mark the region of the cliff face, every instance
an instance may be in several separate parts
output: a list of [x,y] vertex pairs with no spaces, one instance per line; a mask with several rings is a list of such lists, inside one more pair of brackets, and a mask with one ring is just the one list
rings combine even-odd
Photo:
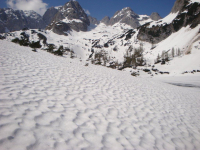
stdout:
[[[200,3],[194,2],[195,3],[191,3],[187,0],[177,0],[174,5],[170,14],[165,18],[156,22],[151,23],[143,25],[144,26],[139,27],[139,30],[138,39],[149,42],[157,43],[165,39],[173,33],[178,31],[183,27],[185,27],[189,25],[191,28],[195,28],[199,23],[200,25]],[[169,18],[172,18],[170,22],[166,20],[169,20]]]
[[58,9],[54,8],[56,7],[52,7],[48,9],[47,10],[43,16],[43,19],[48,26],[52,21],[54,17],[58,12]]
[[156,12],[153,12],[150,16],[151,19],[155,21],[157,21],[163,18]]
[[125,8],[120,11],[116,12],[112,18],[110,20],[109,25],[113,25],[118,22],[124,23],[129,25],[133,27],[133,28],[137,28],[139,25],[138,19],[139,17],[131,8],[127,7]]
[[97,25],[100,23],[97,19],[91,16],[88,16],[88,18],[90,22],[90,24]]
[[31,29],[40,28],[45,28],[46,24],[43,20],[43,18],[38,14],[34,11],[30,11],[14,10],[10,8],[2,8],[4,9],[0,9],[0,33],[8,32],[11,31],[15,31],[20,30],[24,28],[33,28]]
[[101,23],[104,23],[105,25],[109,25],[110,18],[107,16],[105,16],[101,21]]
[[177,13],[177,12],[182,10],[182,8],[191,0],[176,0],[176,2],[175,2],[173,7],[171,11],[171,13]]
[[45,29],[51,30],[56,33],[59,34],[63,35],[67,35],[67,31],[71,30],[80,31],[87,31],[87,27],[90,25],[90,21],[89,21],[88,17],[80,5],[77,1],[70,1],[63,6],[59,8],[57,13],[56,13],[51,21],[51,24]]

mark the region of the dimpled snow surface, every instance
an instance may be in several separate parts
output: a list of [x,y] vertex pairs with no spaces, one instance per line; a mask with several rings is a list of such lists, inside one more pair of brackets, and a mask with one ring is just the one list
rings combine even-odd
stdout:
[[155,149],[176,150],[196,150],[200,149],[200,92],[199,88],[180,87],[161,82],[162,81],[155,81],[150,78],[136,78],[125,72],[94,65],[85,66],[85,62],[81,62],[78,58],[74,59],[56,56],[41,50],[34,52],[28,47],[21,47],[15,44],[5,41],[0,41],[0,141],[0,150],[63,150],[96,149],[121,150],[125,149],[138,150],[151,150]]

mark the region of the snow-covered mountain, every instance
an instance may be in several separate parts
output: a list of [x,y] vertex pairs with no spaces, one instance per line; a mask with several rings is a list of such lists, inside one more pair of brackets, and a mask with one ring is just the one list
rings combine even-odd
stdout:
[[117,11],[112,18],[110,18],[107,16],[102,19],[101,22],[107,25],[111,25],[111,26],[117,23],[124,23],[131,26],[132,28],[136,28],[148,22],[152,22],[150,21],[156,20],[156,21],[162,18],[160,16],[159,14],[154,12],[154,13],[151,14],[151,16],[143,15],[139,15],[134,12],[130,7],[125,7],[127,8],[123,8],[121,11]]
[[64,6],[60,7],[52,20],[51,24],[45,29],[50,30],[51,30],[56,33],[62,35],[67,35],[67,33],[69,30],[82,31],[87,31],[88,26],[90,25],[90,21],[89,21],[88,17],[83,9],[77,1],[68,1]]
[[[86,31],[91,28],[88,28],[89,25],[98,25],[99,21],[95,18],[91,16],[87,16],[83,9],[77,1],[68,1],[64,6],[52,7],[48,9],[42,17],[40,15],[33,11],[29,11],[13,10],[9,8],[3,9],[0,10],[0,16],[1,20],[0,29],[0,33],[4,33],[6,31],[15,31],[20,30],[26,27],[27,28],[35,29],[40,28],[44,29],[47,25],[47,29],[50,30],[54,31],[55,33],[60,34],[67,35],[67,31],[73,30],[78,31]],[[151,16],[143,15],[139,15],[134,12],[131,8],[127,7],[119,11],[117,11],[112,18],[106,17],[105,18],[101,20],[101,22],[111,26],[117,23],[124,23],[131,26],[131,27],[136,28],[148,22],[161,19],[161,18],[158,13],[152,13]]]
[[46,25],[41,16],[34,11],[30,11],[14,10],[10,8],[5,8],[1,9],[0,7],[0,33],[16,31],[20,30],[24,28],[37,28],[37,29],[41,28],[45,28]]
[[98,21],[94,18],[90,16],[87,16],[84,11],[80,5],[77,1],[69,1],[69,2],[64,5],[65,6],[52,7],[48,9],[47,10],[43,16],[41,16],[35,12],[33,11],[14,10],[10,8],[6,8],[0,9],[0,33],[2,33],[16,31],[20,30],[24,28],[39,29],[39,28],[43,29],[47,27],[47,29],[52,30],[56,33],[58,34],[62,34],[66,35],[66,32],[70,30],[81,31],[87,31],[89,24],[90,26],[90,21],[93,25],[93,23],[98,24]]
[[139,31],[138,38],[139,39],[143,41],[153,42],[154,43],[158,43],[163,40],[170,36],[173,33],[178,31],[182,28],[185,27],[190,26],[191,29],[197,27],[200,22],[200,1],[196,0],[191,1],[189,0],[177,0],[174,5],[169,15],[162,19],[157,21],[152,22],[143,26],[141,26]]

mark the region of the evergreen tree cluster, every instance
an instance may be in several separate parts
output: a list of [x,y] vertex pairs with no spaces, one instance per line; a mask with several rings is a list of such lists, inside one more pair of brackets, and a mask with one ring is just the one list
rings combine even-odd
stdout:
[[164,64],[169,61],[171,61],[169,60],[175,58],[173,57],[177,57],[181,56],[181,52],[180,48],[178,48],[175,50],[174,46],[171,50],[171,54],[170,52],[169,54],[170,50],[166,51],[162,51],[161,56],[159,53],[155,61],[155,64],[162,63],[160,64]]
[[15,43],[16,43],[22,46],[28,46],[35,49],[36,48],[41,48],[42,46],[40,43],[40,41],[34,42],[35,41],[30,42],[29,39],[29,35],[24,32],[23,31],[20,35],[21,37],[20,38],[16,38],[11,41]]
[[125,68],[127,67],[131,67],[136,68],[137,66],[141,66],[145,65],[145,60],[143,56],[143,52],[144,50],[142,46],[142,45],[138,48],[133,48],[131,45],[129,48],[126,52],[126,54],[124,56],[124,60],[123,67]]

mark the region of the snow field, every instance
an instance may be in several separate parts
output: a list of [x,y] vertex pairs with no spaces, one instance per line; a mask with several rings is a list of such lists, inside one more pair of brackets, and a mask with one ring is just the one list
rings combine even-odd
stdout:
[[179,12],[175,13],[171,13],[164,18],[157,21],[153,21],[152,23],[149,23],[151,24],[147,27],[152,28],[153,26],[165,24],[169,24],[175,19]]
[[21,47],[15,44],[5,41],[0,41],[1,48],[0,49],[0,150],[22,150],[26,149],[30,150],[53,149],[59,150],[68,149],[133,149],[137,150],[156,149],[168,149],[172,150],[179,149],[200,149],[200,94],[199,89],[179,87],[148,79],[135,78],[129,75],[129,73],[110,69],[103,67],[90,65],[86,67],[85,62],[81,62],[77,59],[71,59],[55,56],[39,49],[37,53],[31,51],[29,47]]

